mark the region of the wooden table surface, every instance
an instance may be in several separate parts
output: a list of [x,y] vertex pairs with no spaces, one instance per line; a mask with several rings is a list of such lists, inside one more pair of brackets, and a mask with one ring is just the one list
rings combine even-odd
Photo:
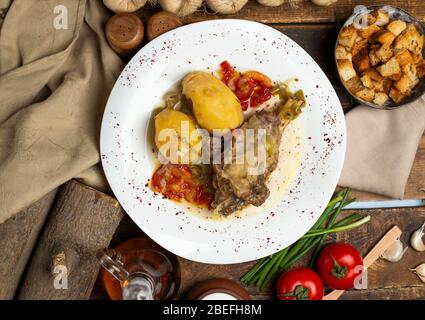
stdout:
[[[333,60],[333,49],[338,29],[338,21],[344,21],[351,13],[355,5],[368,5],[376,3],[371,0],[366,1],[340,0],[329,8],[319,7],[305,1],[295,6],[285,4],[276,8],[270,8],[258,5],[255,1],[251,0],[239,13],[224,18],[237,18],[253,20],[268,24],[289,36],[304,48],[317,62],[325,72],[336,89],[345,110],[349,110],[353,106],[338,81]],[[350,290],[343,294],[342,299],[425,299],[425,285],[409,269],[425,261],[425,253],[418,253],[410,249],[399,263],[390,263],[379,259],[369,270],[368,290]],[[425,207],[410,209],[366,210],[365,214],[371,215],[371,222],[350,232],[337,234],[334,239],[338,241],[346,241],[354,245],[364,254],[394,225],[398,225],[403,231],[402,240],[407,243],[410,234],[422,224],[425,219]],[[179,258],[182,272],[182,280],[179,296],[182,297],[196,282],[216,277],[224,277],[237,281],[255,262],[230,265],[211,265],[198,263]],[[425,135],[417,151],[416,158],[408,182],[405,195],[406,199],[425,198]],[[144,235],[126,215],[115,233],[111,243],[112,247],[130,238]],[[425,22],[425,8],[423,0],[387,0],[386,3],[400,7],[410,12],[421,20]],[[18,219],[28,219],[38,214],[46,216],[46,208],[51,206],[54,193],[49,195],[18,215]],[[273,287],[260,291],[253,287],[246,288],[254,299],[273,299]],[[223,16],[207,14],[200,12],[187,17],[184,22],[188,23],[210,19],[223,18]],[[370,200],[383,199],[382,196],[353,190],[352,195],[359,200]],[[103,299],[107,297],[98,284],[91,294],[91,299]],[[145,9],[139,13],[144,20],[158,9]],[[30,252],[25,252],[18,262],[24,270],[24,258],[28,258]],[[0,243],[10,240],[2,240],[0,233]]]
[[[361,4],[370,5],[377,1],[364,1],[340,0],[335,4],[326,8],[316,6],[309,2],[303,2],[295,6],[285,4],[276,8],[260,6],[255,1],[251,1],[238,13],[230,16],[216,15],[206,15],[202,12],[191,15],[185,19],[185,23],[221,18],[236,18],[252,20],[268,24],[287,35],[294,40],[308,52],[322,68],[331,81],[339,96],[344,109],[348,110],[353,106],[348,96],[341,88],[334,66],[333,50],[338,30],[338,22],[343,22],[352,12],[354,7]],[[425,299],[425,285],[409,269],[425,261],[425,254],[409,250],[400,263],[391,263],[380,260],[369,269],[369,289],[360,291],[350,290],[343,295],[341,299]],[[346,241],[357,247],[364,255],[393,225],[397,225],[404,231],[402,238],[406,243],[411,233],[422,224],[425,219],[425,207],[412,209],[401,209],[369,210],[364,214],[370,214],[372,218],[370,223],[353,231],[339,234],[334,238],[338,241]],[[198,263],[179,258],[182,271],[182,282],[180,293],[181,297],[195,284],[200,281],[216,277],[224,277],[238,281],[241,277],[254,263],[247,263],[231,265],[211,265]],[[418,149],[411,174],[406,188],[405,199],[425,198],[425,134]],[[421,20],[425,22],[425,6],[423,0],[406,1],[394,0],[386,0],[386,4],[397,6],[410,12]],[[129,218],[125,217],[115,235],[112,244],[116,244],[132,236],[142,234]],[[249,292],[255,299],[268,299],[273,298],[273,288],[269,287],[262,292],[253,287],[247,287]],[[351,195],[359,200],[372,200],[385,199],[381,196],[354,190]],[[144,11],[140,14],[144,19],[152,13]]]

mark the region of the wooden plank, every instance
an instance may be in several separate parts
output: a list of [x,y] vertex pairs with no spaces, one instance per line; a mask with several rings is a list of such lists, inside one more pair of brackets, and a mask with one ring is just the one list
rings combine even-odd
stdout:
[[[49,300],[56,299],[85,299],[89,298],[99,270],[99,265],[95,254],[97,250],[109,246],[110,241],[124,213],[117,200],[73,180],[64,185],[61,189],[30,264],[18,296],[19,299],[45,299]],[[52,275],[52,266],[56,261],[66,266],[66,270],[62,269],[58,270],[62,279],[67,271],[67,289],[56,289],[55,284],[55,279]],[[56,278],[56,283],[65,285],[64,281]],[[65,259],[53,260],[60,257]]]
[[[338,19],[343,20],[347,19],[353,12],[353,8],[357,5],[369,5],[380,4],[375,0],[340,0],[334,4],[328,7],[323,7],[317,6],[309,1],[302,2],[296,5],[292,5],[287,3],[277,7],[268,7],[260,5],[255,0],[250,0],[246,6],[237,13],[232,15],[226,15],[206,13],[203,9],[195,13],[188,16],[184,19],[184,23],[189,23],[207,20],[228,18],[237,19],[247,19],[269,24],[284,23],[323,23],[334,22]],[[425,21],[425,7],[422,0],[412,0],[408,1],[400,0],[389,0],[384,3],[399,7],[409,12],[422,21]],[[152,8],[146,7],[140,10],[139,15],[146,21],[150,15],[159,10],[159,6]]]
[[345,292],[341,298],[341,300],[413,300],[411,299],[424,300],[425,298],[425,287],[421,286],[419,287],[407,287],[384,289],[367,290],[349,291]]
[[28,260],[32,252],[40,232],[55,198],[56,190],[54,190],[30,206],[2,224],[0,224],[0,254],[1,258],[0,263],[0,299],[13,299]]
[[[364,290],[353,290],[347,291],[341,296],[340,300],[414,300],[425,300],[425,287],[401,287],[399,288],[382,289]],[[272,298],[267,294],[262,293],[258,293],[250,297],[256,300],[269,300]]]

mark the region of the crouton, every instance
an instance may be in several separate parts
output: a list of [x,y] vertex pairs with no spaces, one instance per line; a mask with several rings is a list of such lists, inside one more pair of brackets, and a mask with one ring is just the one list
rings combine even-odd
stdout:
[[380,93],[376,93],[374,97],[373,103],[379,106],[381,106],[385,104],[388,100],[389,98],[387,94],[382,92],[378,92]]
[[354,69],[352,61],[351,61],[347,59],[343,59],[341,60],[337,60],[338,70],[341,77],[344,81],[347,81],[356,76],[356,72]]
[[368,40],[366,39],[362,39],[362,40],[355,43],[354,44],[351,50],[351,53],[353,57],[357,55],[362,49],[367,48]]
[[396,36],[397,36],[406,29],[407,25],[406,22],[405,22],[401,20],[394,20],[387,25],[387,30],[388,30],[394,34]]
[[387,30],[380,30],[374,34],[374,40],[382,44],[391,45],[396,37],[393,33]]
[[413,84],[410,78],[406,75],[402,75],[402,76],[399,80],[394,83],[395,88],[396,88],[403,94],[409,96],[413,87]]
[[380,30],[381,30],[379,26],[372,24],[371,26],[369,23],[368,27],[360,29],[358,29],[358,33],[361,37],[365,39],[369,39],[373,34]]
[[380,60],[376,54],[376,51],[378,50],[370,50],[369,53],[369,58],[371,66],[375,67],[379,64],[380,64],[381,61]]
[[396,73],[388,77],[393,81],[397,81],[400,80],[401,76],[402,78],[402,74],[403,73],[400,72]]
[[357,76],[355,76],[348,81],[344,82],[345,86],[349,92],[354,93],[355,93],[363,89],[364,89],[364,87],[359,77]]
[[424,36],[419,33],[416,28],[413,24],[408,24],[407,27],[404,32],[397,37],[394,42],[394,48],[397,49],[401,49],[405,48],[409,50],[413,53],[419,55],[421,54],[423,47],[424,40]]
[[357,55],[353,56],[353,64],[356,71],[360,73],[367,69],[371,67],[369,57],[368,51],[366,47],[362,49],[358,53]]
[[389,61],[382,65],[378,67],[377,68],[378,72],[384,77],[388,77],[398,73],[400,73],[400,66],[396,58],[394,57],[392,57]]
[[387,93],[385,94],[389,94],[391,88],[393,84],[393,81],[392,80],[388,78],[384,78],[383,84],[383,88],[382,92]]
[[371,15],[376,18],[375,25],[380,26],[382,26],[388,24],[389,20],[389,13],[381,9],[379,9],[372,12]]
[[365,88],[355,93],[355,97],[356,96],[361,99],[365,101],[372,102],[374,98],[375,94],[374,90],[369,89]]
[[404,75],[408,76],[412,83],[412,88],[418,84],[419,83],[419,79],[417,69],[415,65],[409,64],[402,67],[402,71]]
[[383,92],[384,90],[384,85],[383,81],[376,81],[372,80],[372,87],[375,91],[376,92]]
[[404,66],[408,64],[412,64],[413,62],[413,58],[409,50],[405,48],[403,48],[396,52],[395,56],[400,65],[400,66]]
[[416,65],[417,75],[419,78],[423,78],[425,75],[425,60],[421,60],[421,62]]
[[393,55],[393,52],[389,45],[385,44],[383,44],[375,53],[376,55],[382,63],[386,63]]
[[393,87],[392,87],[389,93],[389,97],[396,103],[400,103],[405,97],[399,90]]
[[422,60],[422,54],[412,54],[413,64],[417,64],[421,62]]
[[343,28],[342,27],[338,40],[339,44],[348,48],[351,48],[354,44],[358,34],[357,35],[357,31],[354,26],[348,26]]
[[377,70],[373,68],[368,68],[370,69],[365,70],[362,75],[370,77],[372,80],[377,81],[381,81],[381,83],[384,79],[385,78],[381,76]]
[[408,49],[409,45],[408,39],[406,38],[404,34],[400,34],[399,37],[398,35],[394,41],[394,48],[398,50],[405,48]]
[[424,36],[419,33],[416,28],[413,24],[409,24],[404,35],[406,37],[409,44],[407,49],[416,54],[422,54],[423,45],[424,41]]
[[348,59],[348,60],[352,60],[352,55],[349,51],[348,52],[344,46],[338,45],[336,48],[335,55],[337,60]]
[[360,79],[363,85],[364,86],[369,89],[373,89],[374,87],[373,82],[372,84],[372,79],[367,75],[363,75]]

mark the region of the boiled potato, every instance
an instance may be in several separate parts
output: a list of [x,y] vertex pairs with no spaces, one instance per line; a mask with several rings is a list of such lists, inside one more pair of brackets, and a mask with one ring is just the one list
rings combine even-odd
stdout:
[[[197,130],[197,128],[195,120],[183,112],[167,108],[155,116],[155,143],[162,155],[172,163],[193,163],[199,159],[201,151],[201,137]],[[169,131],[164,131],[169,128],[175,132],[178,144],[176,149],[176,153],[171,152],[172,148],[171,146],[172,142],[169,137]]]
[[183,88],[183,93],[188,99],[192,101],[194,115],[199,125],[211,132],[215,129],[222,131],[239,127],[243,122],[244,118],[240,102],[236,96],[222,81],[210,74],[205,72],[192,72],[185,77],[182,82]]

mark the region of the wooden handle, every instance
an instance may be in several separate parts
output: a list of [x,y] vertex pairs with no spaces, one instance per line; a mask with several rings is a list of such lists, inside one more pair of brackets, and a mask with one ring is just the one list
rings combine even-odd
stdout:
[[[395,226],[390,229],[372,249],[366,256],[363,260],[365,269],[369,268],[391,245],[394,241],[400,237],[402,232],[398,226]],[[324,297],[323,300],[337,300],[346,290],[334,290]]]
[[176,28],[182,26],[183,24],[180,18],[176,15],[170,12],[165,11],[161,11],[151,16],[147,23],[147,36],[150,41],[162,34],[166,32]]
[[127,56],[132,54],[136,52],[140,47],[142,43],[144,36],[144,27],[142,22],[138,16],[134,14],[128,13],[120,13],[113,16],[108,22],[106,28],[106,36],[108,41],[110,45],[114,51],[121,55]]

